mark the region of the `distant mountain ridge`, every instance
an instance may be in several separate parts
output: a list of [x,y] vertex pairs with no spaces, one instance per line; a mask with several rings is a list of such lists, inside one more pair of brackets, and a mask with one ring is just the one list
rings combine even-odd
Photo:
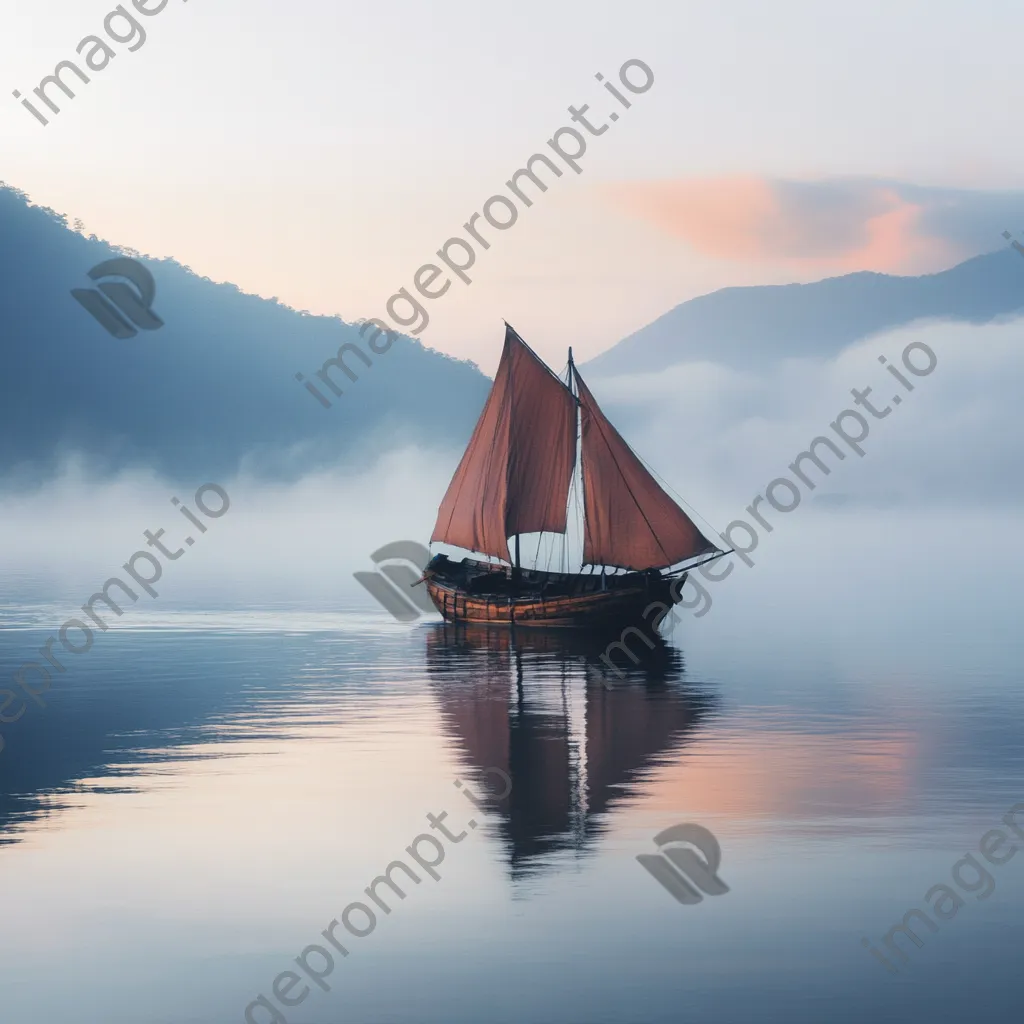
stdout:
[[863,272],[806,284],[726,288],[682,303],[584,365],[596,375],[655,372],[681,362],[708,360],[736,367],[758,368],[785,357],[831,356],[848,345],[870,335],[928,317],[982,324],[1024,309],[1024,260],[1009,248],[972,258],[946,271],[914,278]]
[[83,453],[100,471],[139,466],[199,483],[245,467],[260,476],[289,477],[346,460],[368,460],[374,451],[406,441],[458,445],[470,434],[490,383],[473,364],[448,357],[402,335],[368,366],[350,356],[348,363],[359,378],[351,383],[335,368],[330,373],[345,393],[326,409],[294,377],[298,371],[316,383],[316,371],[347,342],[371,352],[355,326],[337,317],[312,316],[201,277],[176,262],[138,257],[156,281],[153,309],[165,326],[130,338],[114,338],[71,296],[71,289],[95,287],[87,275],[91,268],[126,252],[70,230],[63,219],[10,187],[0,187],[0,340],[4,364],[0,379],[0,475],[49,476],[64,453]]
[[[348,342],[369,351],[356,326],[336,317],[312,316],[200,277],[176,262],[139,257],[157,282],[153,308],[165,326],[127,339],[112,338],[71,295],[72,289],[93,287],[88,270],[125,252],[70,230],[63,219],[0,182],[0,342],[4,356],[0,380],[0,478],[37,480],[51,475],[65,455],[82,454],[101,472],[138,466],[194,484],[245,470],[262,477],[293,479],[315,469],[350,462],[369,464],[382,452],[402,444],[436,445],[458,450],[468,441],[491,383],[473,364],[451,358],[403,335],[370,365],[348,360],[359,379],[350,383],[335,366],[330,375],[346,393],[327,410],[294,377],[300,371],[309,379]],[[966,261],[942,273],[915,278],[860,273],[803,285],[728,288],[681,304],[585,365],[588,372],[601,376],[631,372],[653,372],[683,361],[706,360],[758,370],[785,356],[829,356],[869,334],[930,316],[979,323],[1024,310],[1024,259],[1010,248]]]

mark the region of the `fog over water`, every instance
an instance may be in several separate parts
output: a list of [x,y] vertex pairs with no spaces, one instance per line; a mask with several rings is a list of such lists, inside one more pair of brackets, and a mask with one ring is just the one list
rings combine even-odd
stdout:
[[[245,475],[217,480],[232,504],[199,535],[170,499],[194,508],[202,471],[186,484],[139,472],[101,478],[70,456],[56,479],[30,490],[9,484],[0,498],[0,673],[8,680],[109,577],[160,527],[169,550],[195,538],[155,584],[81,654],[66,653],[43,700],[0,729],[0,864],[9,880],[0,943],[4,1019],[99,1024],[221,1024],[225,1021],[296,1024],[326,1020],[607,1024],[693,1020],[963,1021],[983,989],[985,1010],[1013,1012],[1024,906],[1024,859],[992,868],[988,894],[960,870],[962,910],[914,943],[885,935],[926,898],[1024,796],[1024,709],[1020,687],[1024,554],[1020,549],[1021,321],[982,327],[920,325],[861,342],[833,360],[784,362],[757,376],[707,364],[589,381],[617,427],[659,474],[719,529],[740,518],[757,530],[725,579],[686,591],[675,628],[617,680],[600,669],[606,640],[454,630],[431,618],[396,624],[351,577],[385,542],[426,540],[460,451],[401,436],[370,469],[343,464],[287,484]],[[440,811],[463,841],[447,845],[438,881],[423,878],[362,938],[343,933],[350,953],[293,1009],[274,999],[274,981],[427,826]],[[721,845],[725,894],[682,907],[637,862],[660,830],[687,821],[712,830]],[[876,358],[895,364],[911,342],[927,343],[938,363],[884,420],[872,420],[859,458],[828,426],[865,386],[880,409],[901,389]],[[821,433],[845,450],[790,513],[760,504],[769,532],[745,508]],[[513,781],[511,795],[470,808],[452,782],[487,789],[486,769],[498,767]],[[861,942],[899,962],[893,975]]]
[[[999,549],[998,562],[1015,556],[1005,544],[1024,492],[1021,475],[1006,468],[1024,464],[1024,432],[1020,428],[1019,394],[1024,393],[1024,321],[985,326],[923,324],[868,339],[831,360],[786,360],[767,373],[747,374],[708,364],[682,365],[658,374],[595,378],[594,392],[625,437],[671,489],[718,529],[743,518],[759,529],[760,561],[788,544],[833,558],[856,549],[888,563],[908,547],[950,535],[935,556],[946,567],[959,566],[971,551]],[[231,496],[231,507],[163,577],[160,604],[244,600],[259,605],[353,601],[365,598],[350,573],[367,567],[370,553],[389,541],[408,538],[427,543],[441,497],[462,451],[431,446],[429,439],[394,435],[391,450],[369,466],[348,462],[291,483],[272,483],[250,476],[216,480]],[[194,509],[193,488],[209,481],[198,467],[194,480],[171,482],[145,472],[98,478],[70,454],[59,476],[42,486],[19,487],[11,480],[0,494],[0,512],[7,527],[0,538],[0,567],[5,589],[37,588],[39,595],[71,599],[111,575],[144,542],[143,530],[167,529],[166,544],[180,543],[191,527],[169,500],[176,496]],[[827,435],[846,458],[824,451],[830,475],[804,465],[816,487],[801,486],[800,506],[785,514],[762,502],[759,511],[774,529],[769,534],[744,508],[778,476],[798,481],[788,466],[813,438]],[[860,409],[870,427],[859,457],[829,426],[843,409]],[[899,358],[907,345],[924,341],[936,355],[936,368],[924,378],[908,375]],[[870,388],[874,408],[893,410],[880,421],[855,404],[849,390]],[[883,354],[916,388],[909,394],[876,359]],[[577,530],[569,539],[569,551],[579,551]],[[843,428],[855,436],[859,426],[847,419]],[[539,549],[525,542],[524,558]]]

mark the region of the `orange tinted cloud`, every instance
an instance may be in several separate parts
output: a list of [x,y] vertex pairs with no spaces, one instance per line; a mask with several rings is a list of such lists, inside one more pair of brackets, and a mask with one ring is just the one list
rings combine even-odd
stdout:
[[620,210],[686,242],[701,254],[721,259],[794,264],[806,269],[847,273],[858,270],[918,273],[946,266],[964,255],[959,246],[925,232],[920,224],[925,207],[902,196],[897,185],[860,181],[786,182],[747,177],[621,183],[600,187],[606,199]]

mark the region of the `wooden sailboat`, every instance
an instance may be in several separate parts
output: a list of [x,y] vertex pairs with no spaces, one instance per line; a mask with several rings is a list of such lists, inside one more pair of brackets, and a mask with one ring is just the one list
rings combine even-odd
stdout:
[[[552,372],[507,323],[504,347],[495,380],[473,434],[441,504],[431,540],[493,557],[499,562],[435,555],[423,573],[432,600],[446,621],[486,625],[591,628],[645,621],[644,610],[673,605],[688,571],[725,553],[708,540],[678,504],[667,494],[603,414],[570,357],[566,382]],[[576,470],[578,440],[583,494],[583,563],[578,573],[523,568],[520,559],[521,534],[567,534],[569,493]],[[508,538],[514,537],[514,557],[509,550]]]

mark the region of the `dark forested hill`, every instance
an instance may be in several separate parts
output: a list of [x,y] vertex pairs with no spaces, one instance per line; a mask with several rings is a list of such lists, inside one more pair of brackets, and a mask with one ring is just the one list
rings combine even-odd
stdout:
[[[0,341],[4,362],[0,377],[0,474],[46,475],[68,453],[84,453],[98,469],[115,469],[135,464],[173,475],[210,478],[245,465],[260,475],[292,476],[320,465],[367,458],[378,448],[408,441],[460,444],[469,435],[490,383],[472,364],[455,360],[402,336],[384,354],[374,355],[354,327],[338,318],[312,316],[200,277],[173,261],[138,257],[156,281],[152,308],[165,326],[127,338],[113,338],[71,295],[72,289],[97,289],[87,274],[97,264],[126,254],[103,241],[75,233],[53,212],[33,205],[16,189],[0,187]],[[352,383],[335,372],[344,393],[329,410],[318,403],[294,377],[298,371],[310,379],[344,342],[356,343],[373,358],[371,367],[349,358],[358,379]]]

